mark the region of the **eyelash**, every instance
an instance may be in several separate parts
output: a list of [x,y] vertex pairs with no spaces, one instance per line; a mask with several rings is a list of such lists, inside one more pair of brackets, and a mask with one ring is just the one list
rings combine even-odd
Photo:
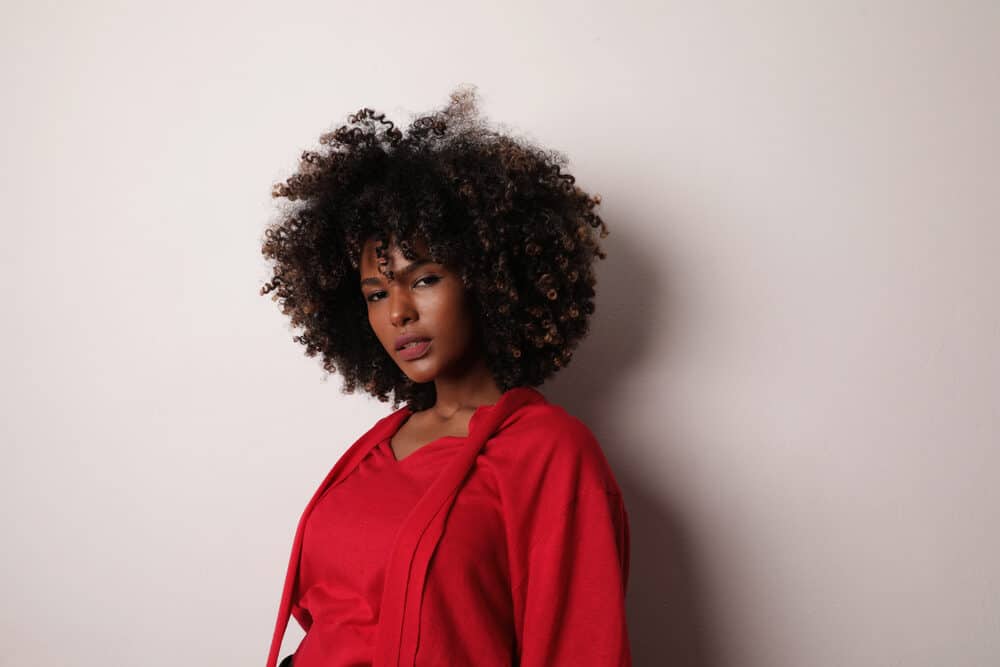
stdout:
[[[442,278],[435,275],[429,275],[421,277],[413,284],[416,285],[422,281],[432,279],[431,285],[437,282]],[[384,293],[384,291],[377,291],[379,292],[374,292],[367,297],[366,301],[370,303],[375,303],[382,299],[373,299],[373,297],[377,296]]]

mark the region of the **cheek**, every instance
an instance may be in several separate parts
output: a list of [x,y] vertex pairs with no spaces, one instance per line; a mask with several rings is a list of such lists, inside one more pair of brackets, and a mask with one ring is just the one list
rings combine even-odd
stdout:
[[388,347],[385,340],[383,338],[383,332],[381,332],[379,327],[376,324],[376,318],[372,316],[372,312],[369,308],[367,319],[370,329],[375,336],[383,345],[383,346]]
[[475,323],[471,305],[464,292],[455,295],[452,310],[452,320],[455,324],[455,336],[464,342],[468,342],[474,338],[475,330]]

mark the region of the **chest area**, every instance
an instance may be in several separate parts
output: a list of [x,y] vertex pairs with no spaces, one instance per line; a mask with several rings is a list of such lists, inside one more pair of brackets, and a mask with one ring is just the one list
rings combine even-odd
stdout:
[[468,438],[469,428],[472,412],[468,410],[467,414],[459,415],[446,422],[431,419],[419,413],[410,416],[389,439],[389,446],[396,460],[400,461],[424,446],[442,440],[452,440]]

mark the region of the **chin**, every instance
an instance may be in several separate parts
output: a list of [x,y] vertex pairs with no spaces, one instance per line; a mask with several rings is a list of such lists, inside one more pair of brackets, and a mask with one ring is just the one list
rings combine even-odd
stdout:
[[421,369],[420,371],[416,371],[406,368],[407,362],[403,362],[399,366],[401,371],[414,383],[420,384],[432,382],[437,375],[437,369]]

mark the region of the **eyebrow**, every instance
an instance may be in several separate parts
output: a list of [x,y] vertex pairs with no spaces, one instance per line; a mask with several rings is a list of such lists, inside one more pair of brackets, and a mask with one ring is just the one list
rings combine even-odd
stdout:
[[[416,260],[410,263],[401,269],[394,272],[394,277],[403,277],[423,265],[434,263],[432,259],[424,257]],[[362,288],[367,285],[381,285],[381,277],[370,277],[362,280],[360,284]]]

